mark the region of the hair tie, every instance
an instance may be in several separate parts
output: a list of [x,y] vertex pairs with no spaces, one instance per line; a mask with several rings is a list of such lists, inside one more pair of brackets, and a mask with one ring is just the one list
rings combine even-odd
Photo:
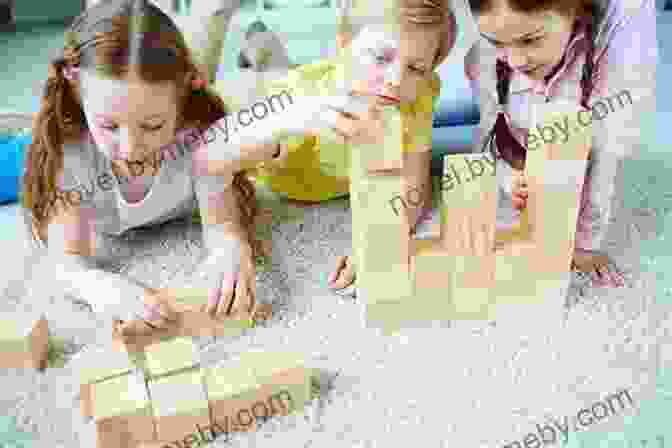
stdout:
[[75,81],[79,79],[80,68],[70,65],[66,65],[63,69],[63,74],[65,78],[69,81]]

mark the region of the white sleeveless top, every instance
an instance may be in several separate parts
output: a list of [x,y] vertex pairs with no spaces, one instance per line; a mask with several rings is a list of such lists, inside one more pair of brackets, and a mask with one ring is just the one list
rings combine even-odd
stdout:
[[[129,202],[128,198],[136,187],[129,185],[129,180],[122,177],[118,178],[112,170],[111,160],[97,146],[88,132],[79,144],[63,144],[63,171],[56,185],[67,204],[78,204],[93,211],[93,225],[96,233],[119,236],[129,229],[157,224],[193,213],[200,201],[207,201],[208,194],[225,191],[231,184],[231,177],[194,175],[194,154],[201,148],[202,140],[191,130],[181,132],[176,139],[176,143],[161,150],[161,163],[153,177],[150,166],[140,180],[133,179],[132,184],[143,184],[148,190],[139,202]],[[44,243],[36,237],[39,246],[44,247]],[[27,223],[31,222],[27,215]]]

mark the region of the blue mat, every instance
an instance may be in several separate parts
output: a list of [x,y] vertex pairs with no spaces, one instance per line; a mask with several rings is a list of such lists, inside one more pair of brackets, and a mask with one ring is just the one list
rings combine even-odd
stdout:
[[20,177],[23,171],[25,156],[28,146],[32,140],[31,135],[0,135],[0,204],[17,201],[18,197]]

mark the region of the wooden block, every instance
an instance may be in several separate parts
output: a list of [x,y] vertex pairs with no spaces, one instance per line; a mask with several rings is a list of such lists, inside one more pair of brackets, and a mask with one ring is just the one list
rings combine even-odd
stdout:
[[32,368],[40,370],[46,368],[49,345],[49,335],[48,322],[43,314],[25,310],[21,310],[14,313],[3,315],[3,322],[0,326],[0,366],[7,368]]
[[244,364],[235,364],[228,361],[227,362],[204,368],[204,378],[211,412],[210,416],[212,423],[224,428],[225,433],[252,430],[256,430],[256,420],[252,409],[259,398],[257,391],[259,386],[251,366]]
[[367,163],[366,163],[368,174],[401,175],[401,171],[403,163],[403,135],[404,125],[399,109],[395,107],[384,107],[382,110],[383,119],[385,129],[384,134],[384,141],[376,146],[374,157],[367,157]]
[[143,376],[139,374],[127,374],[92,385],[91,393],[93,414],[97,428],[97,448],[117,448],[121,446],[133,446],[142,441],[156,441],[155,430],[149,398]]
[[358,214],[357,219],[360,226],[352,230],[360,234],[356,239],[360,254],[357,265],[358,287],[364,297],[369,301],[386,300],[396,300],[411,295],[412,288],[409,269],[410,247],[410,230],[405,213],[396,214],[394,209],[390,205],[390,200],[401,193],[401,179],[392,177],[375,177],[360,180],[360,188],[364,190],[356,207],[352,212]]
[[192,368],[197,364],[198,349],[193,342],[191,338],[185,338],[181,337],[172,340],[150,345],[146,349],[146,365],[147,373],[149,378],[157,378],[169,374]]
[[444,156],[443,174],[441,181],[442,200],[444,205],[452,209],[474,209],[482,207],[482,201],[486,199],[490,201],[496,198],[497,186],[494,166],[488,154],[478,153],[476,154],[450,154]]
[[251,365],[259,386],[257,390],[259,396],[266,397],[266,401],[269,411],[268,417],[279,415],[286,415],[298,409],[302,409],[311,397],[311,370],[305,366],[303,358],[293,353],[269,351],[250,351],[241,356],[241,360]]
[[156,344],[170,341],[178,338],[198,336],[221,338],[230,338],[240,336],[246,328],[254,328],[254,322],[251,316],[234,316],[222,318],[212,317],[205,309],[208,300],[207,289],[197,288],[174,288],[172,296],[167,294],[169,303],[177,311],[177,321],[165,329],[158,330],[146,335],[134,337],[132,341],[125,343],[118,337],[113,337],[113,346],[116,350],[131,353],[139,353],[144,351],[149,347]]
[[202,379],[201,369],[195,368],[178,373],[151,380],[148,383],[157,434],[157,438],[164,440],[181,440],[193,432],[197,426],[210,426],[210,414],[207,396]]
[[128,354],[112,350],[102,348],[88,351],[83,355],[86,356],[87,366],[79,369],[80,381],[80,395],[81,409],[83,417],[88,418],[93,416],[91,396],[92,385],[107,380],[128,374],[140,366],[140,365],[129,358]]
[[212,413],[211,418],[221,426],[229,428],[233,431],[256,429],[257,422],[278,415],[286,415],[302,407],[310,400],[311,388],[311,370],[306,368],[301,358],[291,353],[258,351],[250,351],[239,356],[235,362],[231,360],[207,370],[206,382]]
[[239,336],[245,329],[253,328],[254,322],[251,316],[235,316],[217,319],[211,316],[206,310],[208,302],[208,290],[204,288],[172,288],[171,295],[175,298],[174,307],[180,314],[180,319],[178,324],[180,336],[200,336],[229,337]]
[[412,259],[411,270],[414,283],[414,295],[416,301],[436,308],[441,313],[448,311],[450,305],[451,281],[452,273],[455,268],[454,263],[454,258],[445,248],[440,239],[430,239],[426,240],[413,240],[414,252]]
[[454,260],[455,268],[453,272],[451,293],[453,308],[454,319],[470,319],[485,320],[491,318],[491,305],[494,299],[495,291],[495,258],[494,253],[487,256],[471,256],[455,255]]

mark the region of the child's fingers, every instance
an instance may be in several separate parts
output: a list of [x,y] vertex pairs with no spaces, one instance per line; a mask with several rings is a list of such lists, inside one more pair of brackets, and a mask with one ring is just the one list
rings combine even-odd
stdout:
[[342,289],[348,286],[353,283],[355,277],[354,274],[354,268],[351,257],[345,257],[344,265],[337,270],[336,277],[335,281],[330,284],[332,289]]
[[155,290],[145,295],[144,299],[146,311],[146,315],[148,316],[150,321],[159,320],[164,319],[169,322],[175,322],[178,318],[178,313],[166,301],[167,291],[162,289],[163,290]]
[[236,276],[230,274],[226,274],[221,283],[221,293],[215,316],[218,318],[226,316],[229,312],[233,304],[235,298],[237,281]]
[[133,320],[121,323],[119,329],[122,337],[127,338],[131,338],[137,336],[141,336],[148,335],[157,330],[154,328],[145,321],[138,319]]
[[329,275],[328,282],[329,284],[334,283],[339,276],[340,276],[340,272],[345,268],[347,260],[348,257],[344,256],[339,256],[337,260],[337,264],[335,270]]
[[231,316],[248,315],[253,305],[253,297],[250,288],[249,282],[242,278],[241,281],[236,282],[236,288],[230,312]]
[[258,301],[254,309],[252,314],[252,318],[256,321],[260,321],[267,320],[272,316],[272,305],[265,303],[258,303]]

